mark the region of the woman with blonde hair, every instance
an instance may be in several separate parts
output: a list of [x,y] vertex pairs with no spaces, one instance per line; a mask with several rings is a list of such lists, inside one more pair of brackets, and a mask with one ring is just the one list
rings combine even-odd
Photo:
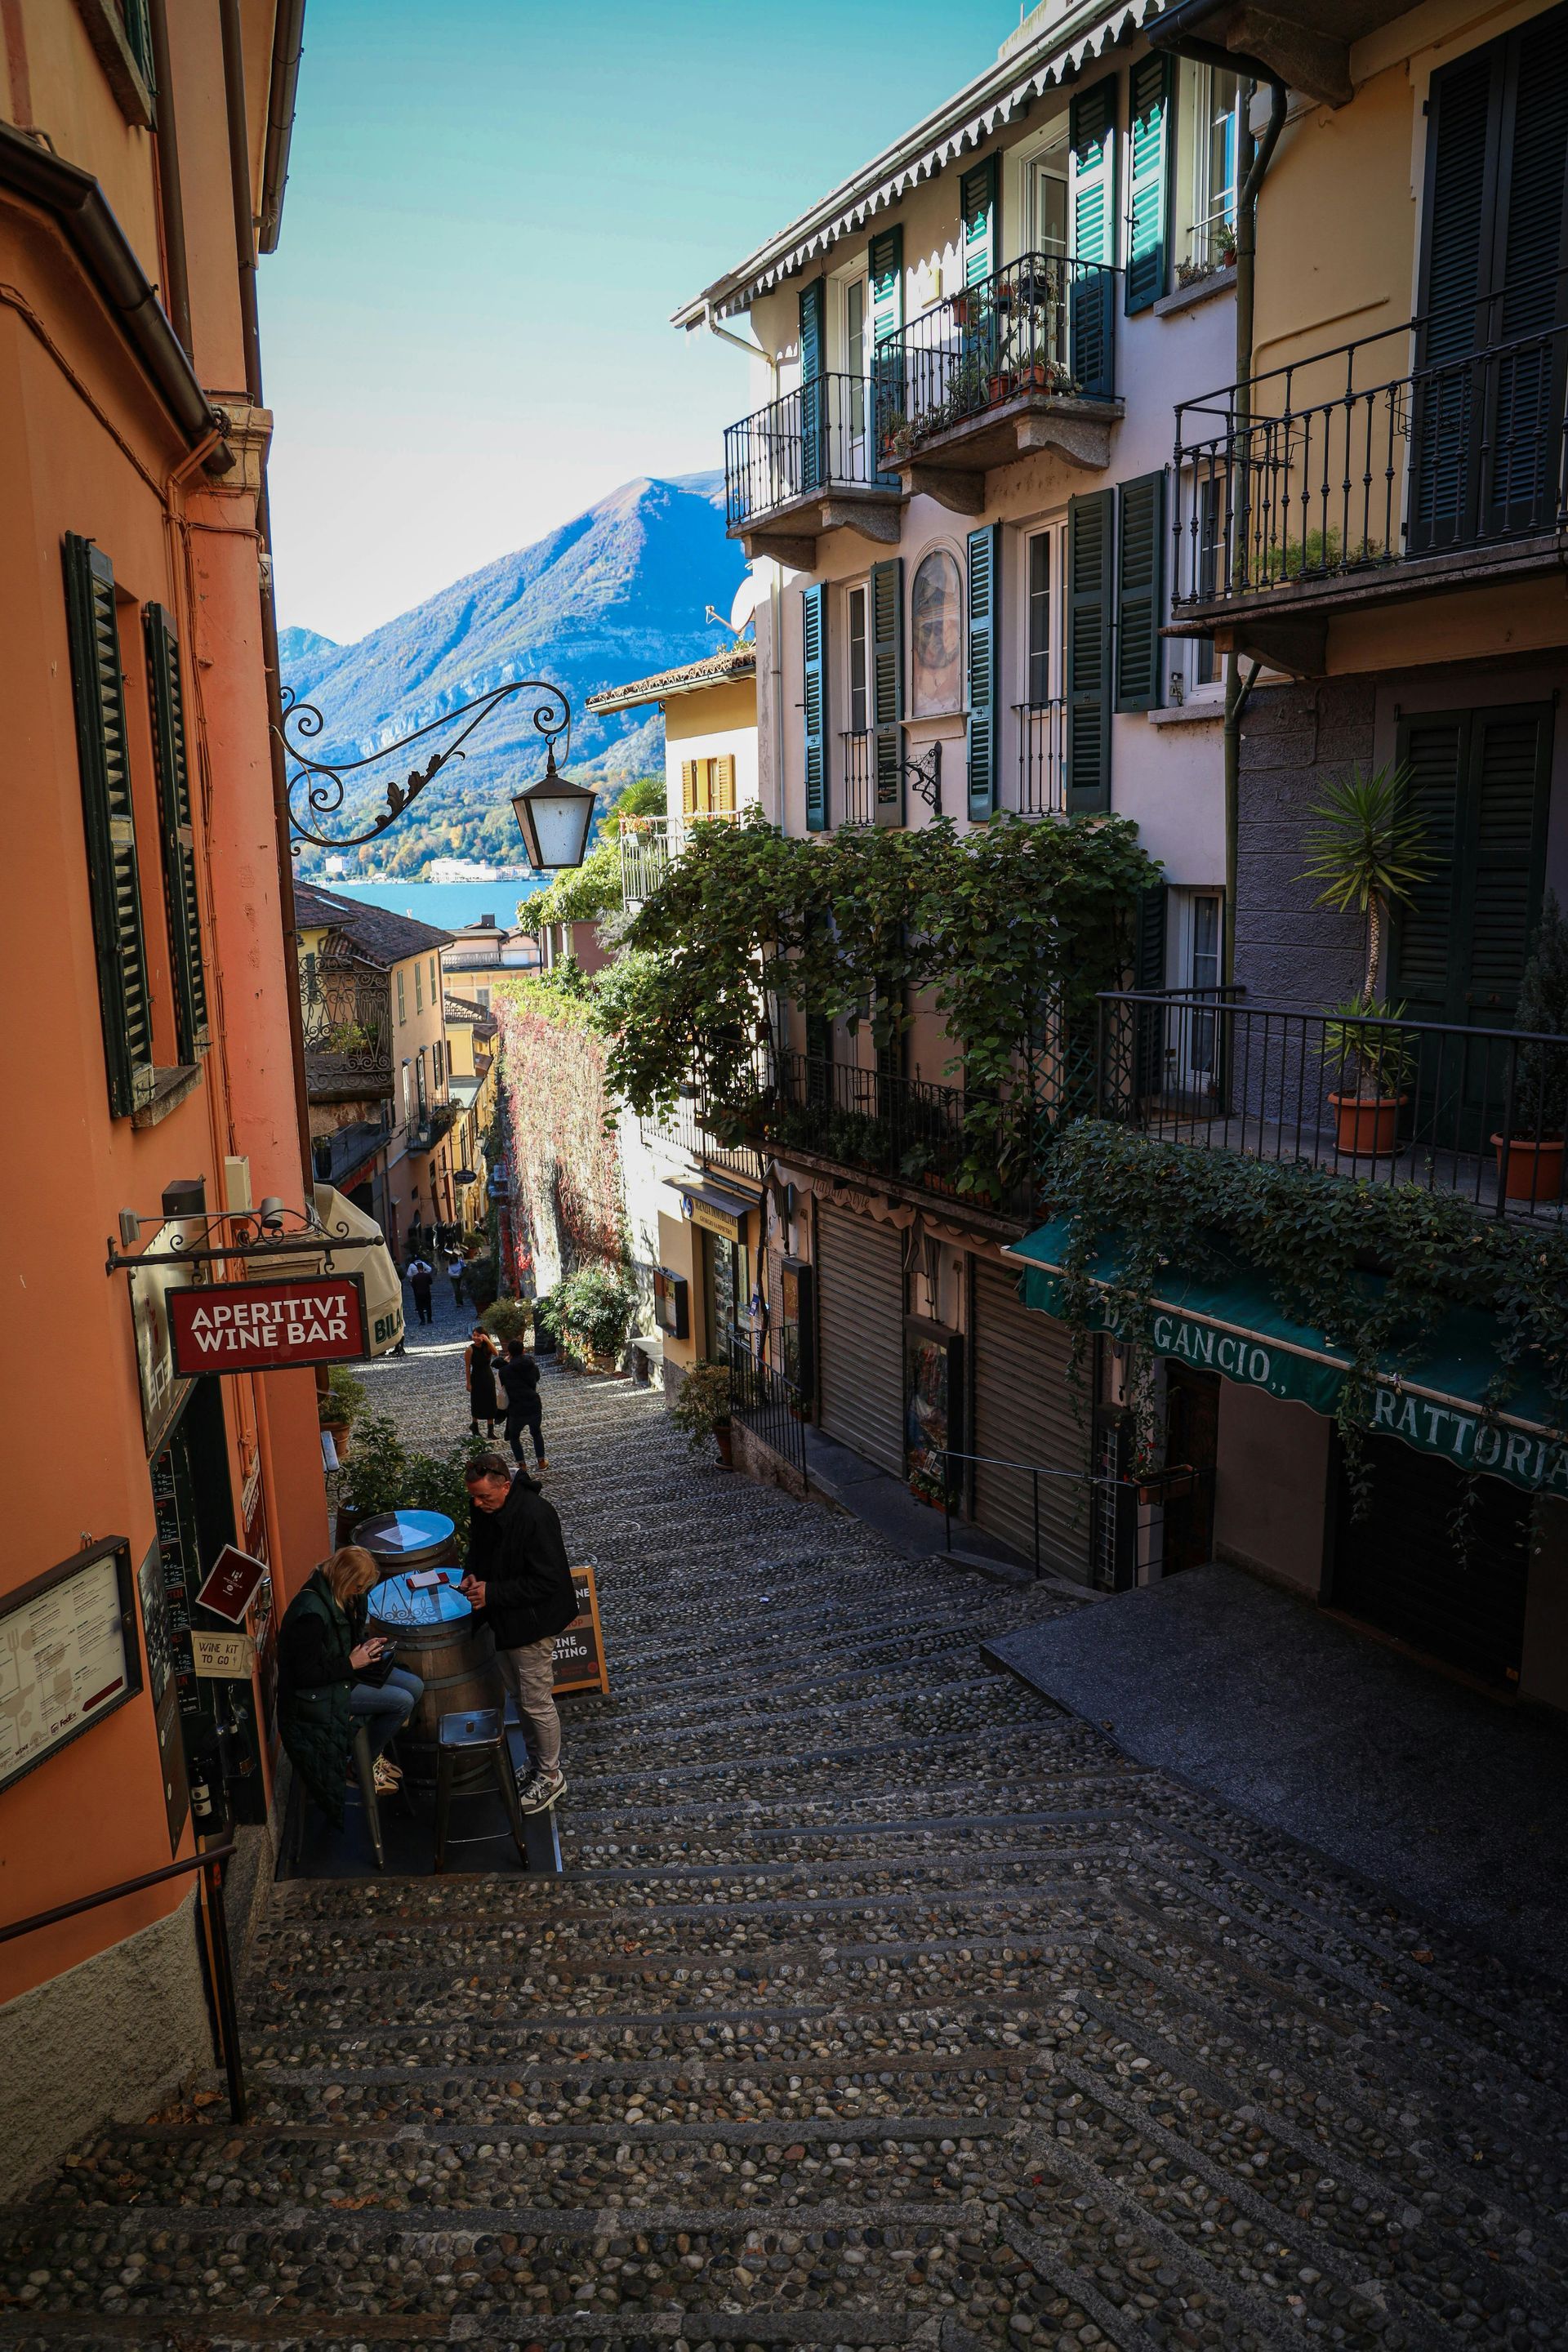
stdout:
[[406,1723],[425,1687],[419,1677],[384,1660],[389,1645],[383,1637],[367,1637],[367,1595],[383,1573],[368,1550],[352,1546],[338,1549],[317,1569],[286,1612],[279,1633],[279,1727],[284,1747],[312,1796],[335,1826],[342,1826],[354,1732],[361,1720],[369,1725],[377,1790],[391,1793],[401,1776],[382,1752]]

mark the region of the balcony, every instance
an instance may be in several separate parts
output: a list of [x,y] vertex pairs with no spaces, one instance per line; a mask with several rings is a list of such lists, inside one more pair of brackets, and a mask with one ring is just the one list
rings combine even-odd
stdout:
[[1239,1001],[1236,991],[1102,994],[1100,1002],[1100,1112],[1167,1141],[1309,1165],[1372,1184],[1412,1184],[1468,1199],[1484,1214],[1565,1222],[1561,1106],[1568,1092],[1568,1038],[1385,1018],[1343,1022],[1321,1012]]
[[1219,651],[1237,651],[1302,677],[1323,674],[1331,615],[1417,594],[1555,571],[1564,508],[1564,382],[1568,326],[1506,338],[1503,331],[1521,310],[1556,310],[1555,280],[1546,280],[1539,299],[1494,297],[1463,312],[1464,341],[1492,335],[1481,349],[1434,360],[1434,346],[1456,340],[1456,321],[1414,320],[1177,406],[1175,567],[1170,635],[1212,635]]
[[814,570],[817,535],[837,529],[849,529],[870,540],[895,545],[900,536],[902,493],[897,474],[879,471],[876,457],[872,388],[860,375],[821,374],[725,430],[726,520],[729,535],[740,538],[748,559],[767,555],[795,570]]
[[705,1123],[702,1110],[696,1095],[683,1095],[670,1113],[662,1118],[640,1117],[638,1124],[644,1146],[657,1143],[685,1154],[702,1168],[738,1176],[759,1185],[765,1177],[765,1161],[754,1145],[728,1130],[722,1141]]
[[1018,743],[1016,776],[1009,780],[1004,770],[1003,803],[1014,813],[1026,817],[1061,814],[1066,811],[1066,754],[1065,704],[1059,698],[1041,702],[1030,702],[1013,706]]
[[308,1100],[320,1105],[392,1099],[391,1003],[386,974],[358,963],[322,957],[304,959],[300,970],[300,982]]
[[840,822],[852,825],[871,825],[875,818],[874,738],[868,730],[847,730],[840,735],[842,811]]
[[406,1129],[406,1147],[411,1153],[432,1150],[445,1139],[460,1115],[462,1106],[455,1101],[442,1101],[425,1106],[417,1109],[408,1122]]
[[314,1135],[310,1141],[315,1179],[337,1189],[344,1189],[345,1183],[369,1176],[374,1158],[389,1139],[390,1129],[380,1121],[355,1120],[329,1133]]
[[623,910],[635,911],[663,885],[671,866],[688,846],[693,826],[705,823],[734,824],[740,812],[726,809],[687,815],[641,815],[623,819],[617,835],[620,861]]
[[1030,254],[927,310],[900,333],[879,343],[875,362],[879,447],[882,466],[896,473],[906,495],[928,494],[956,513],[980,514],[985,507],[985,471],[1047,448],[1087,471],[1103,469],[1110,462],[1112,430],[1124,411],[1114,392],[1117,270],[1060,256]]

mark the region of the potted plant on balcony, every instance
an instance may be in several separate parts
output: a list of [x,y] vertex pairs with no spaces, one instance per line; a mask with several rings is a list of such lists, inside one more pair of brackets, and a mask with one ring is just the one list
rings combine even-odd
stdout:
[[1366,924],[1366,956],[1363,985],[1352,1000],[1329,1012],[1321,1051],[1337,1084],[1327,1097],[1335,1113],[1337,1149],[1353,1154],[1390,1151],[1394,1146],[1405,1085],[1414,1067],[1407,1037],[1400,1030],[1375,1025],[1398,1017],[1404,1007],[1381,1008],[1377,986],[1384,934],[1393,908],[1410,903],[1430,869],[1425,826],[1408,804],[1408,769],[1384,766],[1365,774],[1358,763],[1313,810],[1319,827],[1306,837],[1310,858],[1300,878],[1321,884],[1315,902],[1342,912],[1360,911]]
[[669,1408],[671,1420],[686,1435],[693,1451],[710,1436],[714,1439],[722,1463],[727,1467],[732,1465],[730,1375],[727,1366],[702,1359],[691,1367]]
[[884,460],[907,457],[912,445],[912,432],[907,415],[900,409],[889,407],[882,412],[880,425],[881,453]]
[[1492,1135],[1505,1198],[1541,1206],[1555,1206],[1562,1202],[1565,1134],[1568,1130],[1568,929],[1554,894],[1548,889],[1534,942],[1522,975],[1516,1014],[1517,1027],[1536,1040],[1561,1040],[1562,1044],[1529,1043],[1518,1049],[1512,1104],[1506,1134]]

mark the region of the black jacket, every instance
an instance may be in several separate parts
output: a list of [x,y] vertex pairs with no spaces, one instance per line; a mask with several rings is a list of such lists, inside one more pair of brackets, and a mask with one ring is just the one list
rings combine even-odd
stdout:
[[511,1418],[527,1419],[539,1403],[539,1369],[534,1358],[498,1360],[494,1368],[498,1381],[505,1395],[507,1415]]
[[500,1649],[521,1648],[564,1631],[577,1613],[577,1602],[558,1515],[530,1480],[519,1475],[499,1513],[472,1508],[466,1565],[468,1573],[485,1582],[487,1593],[483,1613]]

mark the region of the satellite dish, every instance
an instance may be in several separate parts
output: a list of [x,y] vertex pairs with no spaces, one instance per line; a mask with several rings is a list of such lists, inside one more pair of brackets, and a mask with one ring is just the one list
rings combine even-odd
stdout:
[[759,598],[759,585],[754,576],[749,572],[738,587],[731,607],[729,625],[731,631],[739,636],[752,622]]

